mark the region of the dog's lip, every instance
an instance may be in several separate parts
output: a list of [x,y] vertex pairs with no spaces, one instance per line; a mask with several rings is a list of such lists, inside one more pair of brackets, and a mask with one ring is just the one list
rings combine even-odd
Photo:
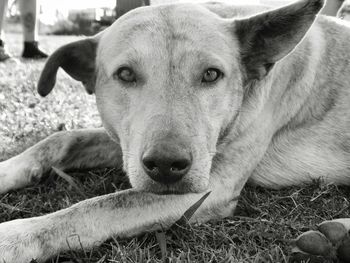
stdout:
[[181,195],[185,194],[184,192],[172,190],[166,190],[158,192],[155,194],[162,195]]

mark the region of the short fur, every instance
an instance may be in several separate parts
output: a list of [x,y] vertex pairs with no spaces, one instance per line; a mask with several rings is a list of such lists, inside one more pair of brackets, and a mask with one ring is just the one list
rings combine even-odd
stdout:
[[[53,135],[19,155],[0,163],[0,193],[28,185],[54,166],[64,169],[103,167],[124,165],[133,189],[90,199],[58,212],[40,217],[11,221],[0,224],[0,259],[9,262],[28,262],[33,258],[42,261],[68,248],[66,241],[67,237],[80,236],[69,242],[70,248],[91,247],[102,242],[112,235],[129,236],[148,230],[169,226],[206,192],[211,191],[210,196],[194,216],[193,221],[203,221],[230,216],[236,206],[237,198],[246,182],[273,188],[304,184],[320,178],[327,183],[350,184],[350,127],[349,92],[350,30],[338,20],[317,15],[323,4],[322,0],[302,0],[270,12],[268,7],[248,6],[233,6],[215,3],[202,5],[181,4],[139,8],[123,16],[110,27],[95,37],[69,44],[56,51],[48,61],[39,80],[38,92],[45,97],[54,87],[57,70],[61,67],[74,78],[83,82],[89,93],[95,93],[98,107],[105,129],[60,132]],[[191,151],[193,158],[191,169],[179,183],[167,185],[152,180],[144,171],[140,162],[142,154],[159,141],[182,145]],[[122,67],[131,67],[136,74],[137,82],[126,83],[118,79],[116,72]],[[224,75],[212,83],[201,83],[203,73],[209,68],[218,68]],[[350,230],[350,219],[345,219],[342,224]]]

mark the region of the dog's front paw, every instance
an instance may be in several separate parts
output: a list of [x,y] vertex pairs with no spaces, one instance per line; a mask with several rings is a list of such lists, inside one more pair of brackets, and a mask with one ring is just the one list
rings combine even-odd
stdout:
[[21,160],[19,155],[13,158],[2,162],[0,162],[0,194],[5,193],[9,191],[27,186],[39,181],[44,171],[40,165],[28,159]]
[[337,262],[350,263],[350,236],[348,230],[341,222],[333,221],[326,221],[318,225],[318,231],[312,230],[304,233],[292,242],[292,256],[290,262]]
[[43,243],[39,238],[45,238],[39,235],[35,230],[39,228],[36,221],[31,219],[20,219],[16,220],[7,222],[0,224],[0,262],[17,263],[28,263],[34,260],[40,263],[45,257],[45,248],[43,248]]

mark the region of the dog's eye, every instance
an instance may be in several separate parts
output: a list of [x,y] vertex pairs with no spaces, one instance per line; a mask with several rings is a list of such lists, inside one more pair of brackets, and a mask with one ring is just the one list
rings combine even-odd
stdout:
[[203,75],[202,80],[203,83],[209,83],[214,82],[220,78],[224,74],[219,70],[214,68],[210,68],[206,70]]
[[122,67],[118,69],[114,75],[117,78],[125,82],[135,82],[136,80],[136,76],[134,72],[131,68],[126,67]]

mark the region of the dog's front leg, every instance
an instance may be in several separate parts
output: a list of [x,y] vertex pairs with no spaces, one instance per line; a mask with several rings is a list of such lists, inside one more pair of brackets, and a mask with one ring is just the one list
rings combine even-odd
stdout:
[[264,122],[252,124],[250,128],[243,132],[238,136],[227,136],[234,139],[223,140],[222,144],[218,145],[217,152],[213,160],[210,178],[210,183],[213,187],[213,190],[206,202],[208,205],[197,212],[194,216],[201,218],[201,221],[206,221],[202,218],[225,217],[232,216],[236,205],[235,201],[252,173],[266,152],[272,137],[274,128],[269,121],[267,114],[266,117],[260,119]]
[[168,227],[179,219],[187,209],[203,196],[203,194],[170,195],[157,195],[132,189],[86,200],[66,209],[43,216],[11,221],[0,224],[0,262],[23,263],[36,259],[39,263],[62,251],[70,249],[90,248],[99,244],[114,235],[120,237],[133,236],[146,231],[164,228]]
[[[71,249],[88,248],[99,244],[113,235],[121,237],[136,235],[145,231],[168,227],[178,220],[188,208],[199,200],[205,194],[165,195],[157,195],[133,189],[83,201],[71,207],[52,214],[34,218],[15,220],[0,224],[0,260],[7,262],[24,262],[29,261],[33,258],[42,261],[64,250]],[[268,134],[260,133],[258,137],[246,132],[241,140],[229,142],[226,146],[221,146],[220,151],[214,161],[208,191],[212,192],[192,218],[196,221],[204,221],[214,218],[230,216],[237,203],[237,197],[258,161],[263,155],[268,145],[269,138]]]
[[[90,248],[99,244],[114,235],[120,237],[133,236],[143,232],[168,227],[178,220],[186,210],[198,201],[205,193],[177,195],[157,195],[132,189],[83,201],[69,208],[54,213],[39,217],[11,221],[0,224],[0,261],[11,262],[29,262],[32,258],[41,262],[62,251],[70,249]],[[245,160],[243,167],[240,161],[231,162],[236,155],[224,155],[219,159],[215,161],[209,187],[211,193],[195,215],[193,221],[205,221],[212,218],[230,216],[237,202],[237,197],[247,179],[243,172],[251,168],[253,153],[249,144],[240,143],[236,145],[242,150],[241,153],[245,152],[245,157],[250,160]],[[243,174],[235,174],[235,169]]]
[[8,191],[26,186],[39,180],[45,172],[49,171],[53,165],[64,170],[66,169],[108,167],[122,166],[122,154],[120,146],[111,139],[107,134],[104,129],[83,129],[81,130],[65,131],[56,133],[36,144],[20,154],[0,163],[0,194]]

